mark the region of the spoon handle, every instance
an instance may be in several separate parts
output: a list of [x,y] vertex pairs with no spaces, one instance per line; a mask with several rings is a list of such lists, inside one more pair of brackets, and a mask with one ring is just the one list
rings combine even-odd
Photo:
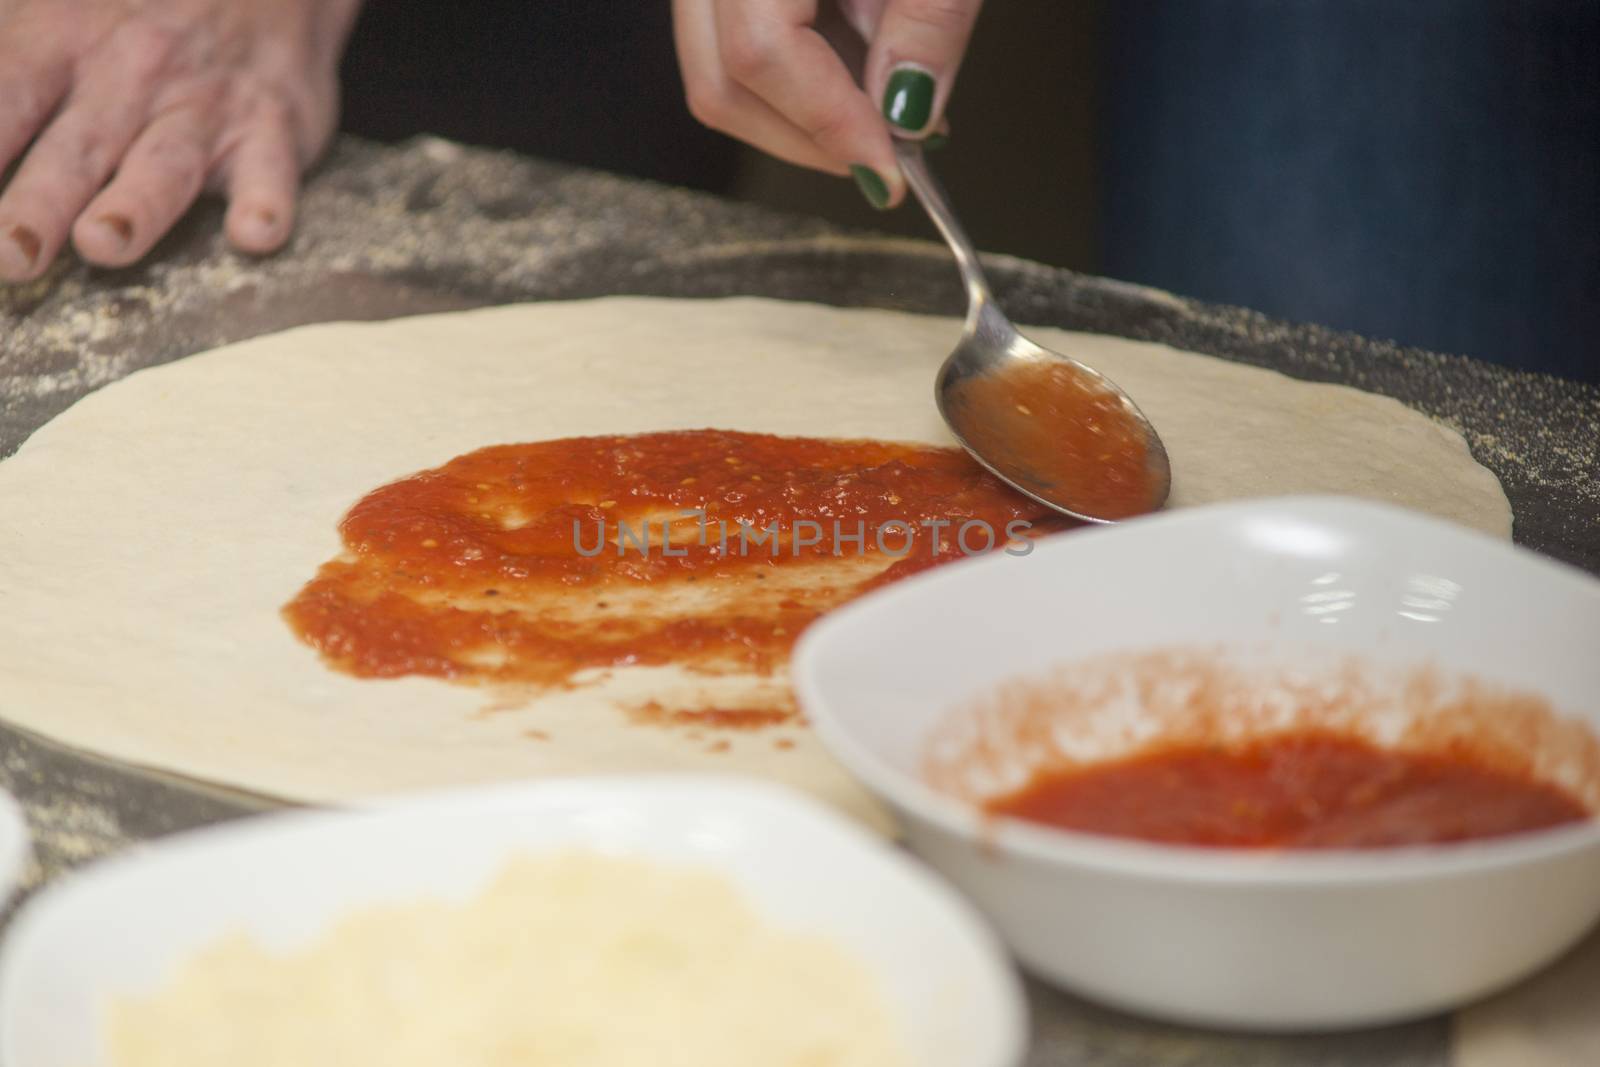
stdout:
[[900,166],[909,186],[931,218],[953,252],[965,284],[969,301],[969,324],[977,319],[982,309],[992,304],[992,295],[975,249],[949,205],[945,193],[926,163],[920,142],[896,137],[895,146]]

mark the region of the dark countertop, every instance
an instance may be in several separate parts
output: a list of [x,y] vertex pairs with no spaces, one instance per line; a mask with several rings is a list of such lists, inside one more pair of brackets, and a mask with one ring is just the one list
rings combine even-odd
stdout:
[[[344,140],[310,182],[297,235],[286,253],[257,261],[229,252],[220,238],[220,207],[206,204],[192,213],[146,265],[115,272],[62,263],[37,284],[0,291],[0,456],[8,455],[36,428],[91,390],[137,369],[262,333],[329,319],[372,319],[506,302],[629,293],[692,297],[746,294],[959,315],[963,300],[953,265],[941,246],[844,232],[825,223],[637,181],[422,138],[394,149]],[[1600,574],[1600,388],[1393,345],[1002,257],[989,260],[997,295],[1015,320],[1151,340],[1392,396],[1461,430],[1479,460],[1499,474],[1513,505],[1518,542]],[[37,840],[28,889],[70,867],[144,839],[271,806],[267,801],[106,763],[0,725],[0,784],[22,800]],[[1243,1067],[1442,1067],[1449,1062],[1449,1023],[1442,1019],[1340,1036],[1252,1037],[1213,1034],[1138,1021],[1035,986],[1035,1065],[1239,1065]]]

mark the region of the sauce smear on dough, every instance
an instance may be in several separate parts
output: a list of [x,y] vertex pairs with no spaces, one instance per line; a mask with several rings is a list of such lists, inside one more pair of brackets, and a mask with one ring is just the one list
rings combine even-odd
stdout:
[[961,419],[970,445],[1002,470],[1032,475],[1019,480],[1026,488],[1069,504],[1080,513],[1111,520],[1124,519],[1150,511],[1159,504],[1146,437],[1117,394],[1099,387],[1066,362],[1041,360],[1018,363],[1001,373],[971,377],[959,383],[948,402],[982,411],[986,417]]
[[[568,439],[485,448],[376,490],[357,503],[340,525],[345,553],[325,565],[284,610],[290,626],[334,667],[360,677],[433,676],[467,682],[562,685],[586,669],[672,665],[707,675],[770,675],[784,663],[801,630],[822,613],[882,583],[973,553],[1006,547],[1009,535],[1035,535],[1071,525],[996,481],[957,449],[868,441],[845,441],[698,430]],[[777,685],[766,704],[644,710],[644,721],[731,727],[769,725],[795,713],[787,686]]]
[[1017,793],[988,802],[988,811],[1068,829],[1176,844],[1229,847],[1318,849],[1417,845],[1493,837],[1551,827],[1588,818],[1586,807],[1561,789],[1465,753],[1389,750],[1334,732],[1310,730],[1263,737],[1235,747],[1194,743],[1162,746],[1122,759],[1041,775]]

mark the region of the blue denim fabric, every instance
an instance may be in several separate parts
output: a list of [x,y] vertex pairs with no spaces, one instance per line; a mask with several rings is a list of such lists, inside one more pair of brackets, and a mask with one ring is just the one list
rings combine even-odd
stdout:
[[1211,300],[1532,369],[1600,381],[1600,2],[1537,0],[1114,0],[1108,4],[1104,135],[1103,246],[1107,273]]

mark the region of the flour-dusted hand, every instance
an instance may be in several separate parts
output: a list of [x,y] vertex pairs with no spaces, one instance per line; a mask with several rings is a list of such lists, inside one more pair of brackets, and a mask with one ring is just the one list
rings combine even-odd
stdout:
[[70,238],[83,259],[109,267],[130,264],[143,256],[206,188],[228,198],[227,236],[239,249],[260,254],[279,248],[290,234],[301,172],[322,152],[335,128],[338,104],[337,64],[360,0],[0,0],[0,172],[18,162],[0,197],[0,282],[38,278]]
[[852,174],[873,206],[884,208],[901,202],[905,188],[891,143],[891,124],[900,136],[923,137],[937,129],[982,0],[844,0],[837,8],[869,45],[862,89],[819,28],[828,0],[674,0],[675,36],[690,110],[700,121],[788,161],[838,175]]

